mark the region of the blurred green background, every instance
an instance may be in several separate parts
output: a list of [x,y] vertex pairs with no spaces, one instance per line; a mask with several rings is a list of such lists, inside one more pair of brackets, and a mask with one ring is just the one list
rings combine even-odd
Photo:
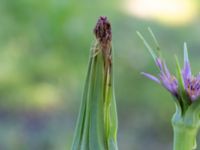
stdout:
[[136,30],[141,31],[148,41],[154,46],[146,27],[151,27],[158,39],[169,67],[173,73],[175,69],[174,54],[177,54],[182,62],[182,49],[184,40],[188,43],[189,53],[194,74],[198,73],[200,66],[199,60],[200,56],[200,3],[196,0],[100,0],[85,0],[81,1],[71,0],[0,0],[0,150],[70,150],[71,143],[80,104],[87,67],[90,46],[94,40],[93,28],[99,16],[106,15],[112,23],[114,53],[115,65],[114,64],[116,98],[117,102],[119,119],[119,130],[118,141],[120,150],[172,150],[172,129],[170,120],[175,110],[173,100],[168,92],[153,82],[140,75],[140,71],[144,71],[156,74],[156,68],[149,54],[141,41],[136,34]]

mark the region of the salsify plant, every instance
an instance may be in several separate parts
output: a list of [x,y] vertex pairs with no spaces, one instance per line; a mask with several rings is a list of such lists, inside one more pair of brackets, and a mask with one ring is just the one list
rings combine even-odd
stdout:
[[177,57],[175,57],[176,61],[176,69],[177,73],[176,76],[171,73],[167,67],[166,63],[161,54],[160,48],[156,39],[153,33],[149,27],[149,31],[156,45],[157,50],[153,50],[151,47],[141,34],[138,31],[137,33],[144,43],[150,53],[151,54],[158,69],[159,73],[156,77],[150,74],[142,72],[143,75],[161,85],[168,91],[170,92],[174,99],[176,107],[176,111],[172,118],[172,124],[174,133],[174,137],[173,150],[189,150],[196,149],[196,138],[197,134],[200,124],[200,74],[193,76],[191,72],[190,63],[188,57],[188,52],[186,43],[184,43],[184,64],[181,70]]
[[112,41],[111,25],[106,17],[100,17],[94,29],[94,33],[96,38],[95,44],[92,46],[89,61],[88,69],[84,89],[81,106],[77,123],[74,137],[72,146],[71,150],[117,150],[117,119],[116,104],[114,92],[113,75],[112,47],[111,39]]

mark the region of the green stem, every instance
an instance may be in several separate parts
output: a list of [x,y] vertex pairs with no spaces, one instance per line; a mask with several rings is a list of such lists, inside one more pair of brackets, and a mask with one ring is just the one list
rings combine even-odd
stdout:
[[198,126],[193,126],[186,124],[183,123],[185,122],[172,122],[173,124],[174,137],[173,150],[192,150],[196,149],[196,137],[198,130]]

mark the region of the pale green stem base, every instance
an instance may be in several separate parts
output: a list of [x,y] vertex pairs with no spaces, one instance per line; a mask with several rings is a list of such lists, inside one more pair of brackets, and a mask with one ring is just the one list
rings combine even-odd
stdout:
[[182,123],[178,122],[180,123],[173,123],[174,138],[173,149],[174,150],[192,150],[196,149],[196,137],[198,130],[198,126],[194,126],[186,125]]

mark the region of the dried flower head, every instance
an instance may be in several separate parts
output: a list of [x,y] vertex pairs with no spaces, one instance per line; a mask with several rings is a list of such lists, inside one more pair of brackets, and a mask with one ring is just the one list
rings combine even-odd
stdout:
[[112,66],[111,35],[111,26],[109,22],[106,17],[100,17],[97,22],[94,32],[96,37],[96,43],[92,46],[90,55],[89,60],[88,70],[83,94],[82,101],[76,128],[73,142],[72,146],[72,150],[117,150],[117,128],[118,126],[116,104],[114,93],[113,75]]
[[112,35],[110,22],[108,21],[107,17],[101,16],[98,20],[96,25],[94,29],[94,33],[96,37],[100,42],[105,44],[111,41],[112,39]]

